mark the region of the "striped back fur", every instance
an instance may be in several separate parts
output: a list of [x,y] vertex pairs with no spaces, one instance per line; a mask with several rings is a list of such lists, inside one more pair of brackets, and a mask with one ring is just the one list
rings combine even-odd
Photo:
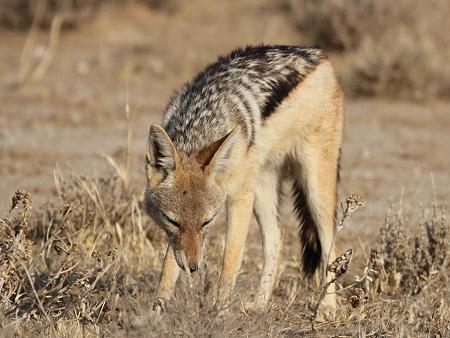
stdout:
[[191,82],[184,85],[182,89],[172,97],[166,110],[163,122],[163,127],[171,138],[178,149],[188,155],[194,154],[198,152],[227,134],[239,125],[247,138],[249,147],[255,142],[259,128],[269,116],[273,113],[284,98],[301,82],[303,78],[320,64],[324,57],[319,49],[287,46],[259,46],[235,50],[227,56],[219,58],[217,62],[210,65]]

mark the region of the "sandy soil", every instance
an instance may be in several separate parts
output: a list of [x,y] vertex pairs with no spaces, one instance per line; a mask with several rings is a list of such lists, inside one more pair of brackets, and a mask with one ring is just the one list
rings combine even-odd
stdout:
[[[48,32],[39,32],[30,40],[32,48],[22,53],[29,32],[0,31],[0,214],[8,208],[13,191],[21,188],[31,191],[36,208],[54,194],[53,170],[57,167],[66,173],[72,171],[78,174],[99,175],[113,170],[102,155],[109,155],[121,161],[126,150],[127,124],[125,110],[127,90],[131,109],[134,116],[131,150],[133,183],[141,186],[144,180],[142,163],[149,124],[158,120],[171,93],[218,55],[245,44],[268,43],[301,44],[301,36],[273,0],[261,2],[254,0],[245,2],[221,2],[212,6],[202,0],[203,6],[180,5],[176,10],[153,10],[137,5],[122,8],[106,7],[97,18],[75,31],[63,32],[52,63],[43,77],[34,83],[17,84],[19,69],[37,64],[48,43]],[[400,203],[414,213],[420,213],[419,206],[428,204],[435,193],[439,202],[449,205],[450,198],[450,103],[434,103],[393,102],[380,99],[348,99],[346,103],[346,125],[342,164],[341,201],[348,193],[358,192],[364,195],[368,202],[366,209],[356,215],[341,237],[341,243],[375,233],[390,203]]]

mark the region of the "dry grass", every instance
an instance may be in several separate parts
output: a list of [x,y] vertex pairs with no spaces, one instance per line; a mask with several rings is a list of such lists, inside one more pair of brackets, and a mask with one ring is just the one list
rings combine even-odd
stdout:
[[448,97],[450,92],[450,71],[448,65],[450,57],[450,37],[446,32],[450,31],[450,23],[447,19],[450,8],[450,3],[445,0],[423,1],[400,0],[394,3],[388,0],[375,1],[367,0],[344,1],[340,0],[286,0],[286,7],[296,25],[311,44],[317,44],[326,49],[338,53],[344,60],[337,69],[348,93],[368,95],[380,94],[395,97],[410,97],[420,99],[432,97]]
[[128,189],[120,177],[94,179],[74,176],[67,181],[55,174],[58,196],[44,208],[31,213],[31,200],[28,193],[21,191],[14,196],[11,210],[1,222],[1,278],[0,282],[2,321],[2,334],[9,337],[13,331],[25,336],[113,336],[117,337],[162,336],[330,336],[398,335],[411,336],[446,336],[450,335],[449,284],[449,229],[445,212],[434,203],[429,209],[424,209],[417,226],[398,212],[387,217],[378,240],[366,262],[358,267],[359,276],[350,276],[346,271],[349,254],[343,255],[344,264],[329,269],[341,269],[342,278],[337,280],[339,298],[341,303],[336,322],[310,324],[320,292],[314,291],[301,280],[297,261],[287,261],[278,286],[274,293],[273,305],[268,313],[260,314],[247,313],[244,304],[246,293],[256,282],[256,277],[245,264],[238,284],[241,288],[229,310],[219,315],[212,307],[217,284],[222,238],[210,237],[205,267],[190,280],[183,275],[178,285],[174,301],[169,304],[167,313],[158,318],[151,310],[153,297],[157,282],[164,242],[162,234],[153,227],[146,229],[144,225],[151,223],[143,213],[138,192]]
[[121,304],[123,294],[139,286],[131,277],[142,278],[156,265],[156,253],[148,239],[142,224],[142,216],[136,196],[127,190],[119,178],[109,178],[96,180],[74,176],[68,184],[57,174],[55,178],[58,192],[58,199],[33,216],[33,226],[30,226],[29,214],[30,202],[29,195],[23,192],[16,193],[11,211],[2,222],[2,311],[13,320],[11,324],[20,332],[53,328],[55,323],[70,320],[85,325],[92,325],[113,320],[120,324],[116,310]]

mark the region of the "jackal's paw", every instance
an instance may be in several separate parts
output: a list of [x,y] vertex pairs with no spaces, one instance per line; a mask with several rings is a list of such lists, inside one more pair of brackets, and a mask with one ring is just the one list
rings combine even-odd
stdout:
[[268,308],[267,302],[262,299],[255,299],[257,300],[245,302],[243,305],[243,312],[258,313],[262,313],[267,312]]
[[154,301],[153,305],[152,310],[159,316],[166,311],[166,306],[165,302],[162,298],[158,298]]
[[336,316],[336,308],[335,306],[325,305],[325,304],[320,307],[320,308],[315,321],[322,322],[334,321]]
[[213,306],[213,310],[217,312],[220,315],[222,315],[228,312],[230,308],[230,304],[228,302],[224,301],[216,301]]

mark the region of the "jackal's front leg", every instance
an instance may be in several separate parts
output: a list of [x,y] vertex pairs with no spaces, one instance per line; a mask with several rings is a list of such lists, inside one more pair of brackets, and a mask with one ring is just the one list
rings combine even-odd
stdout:
[[255,296],[255,300],[253,304],[249,304],[253,310],[262,311],[266,309],[278,276],[282,239],[281,230],[278,223],[279,192],[280,188],[279,173],[273,170],[263,170],[259,173],[255,193],[255,199],[254,210],[261,232],[264,256],[264,264],[261,278],[258,290]]
[[227,231],[222,270],[218,288],[217,305],[222,306],[235,286],[237,274],[239,268],[242,260],[243,251],[247,235],[252,213],[254,197],[253,186],[244,192],[239,194],[239,196],[233,196],[228,199],[227,204]]
[[159,313],[163,312],[165,309],[165,301],[170,300],[174,292],[175,285],[179,275],[180,269],[177,265],[173,250],[170,245],[168,245],[162,268],[160,280],[156,295],[156,299],[153,305],[153,309]]

